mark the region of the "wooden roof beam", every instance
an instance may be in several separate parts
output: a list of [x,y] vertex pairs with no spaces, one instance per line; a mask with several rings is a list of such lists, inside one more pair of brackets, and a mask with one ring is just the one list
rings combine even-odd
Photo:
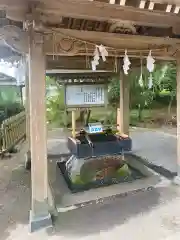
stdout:
[[171,12],[172,6],[171,4],[168,4],[166,8],[166,12],[169,12],[167,13]]
[[111,4],[115,4],[115,0],[109,0],[110,5]]
[[[91,58],[87,61],[86,57],[84,56],[71,56],[73,57],[61,56],[60,58],[53,60],[52,56],[47,56],[46,59],[47,65],[47,69],[64,69],[62,70],[69,69],[87,69],[92,70],[91,67]],[[106,62],[100,62],[97,69],[98,70],[114,71],[115,69],[115,63],[116,59],[113,57],[108,57]],[[130,55],[128,54],[132,63],[132,68],[139,64],[139,67],[141,63],[140,59],[140,56],[134,55]],[[162,56],[157,56],[157,57],[153,55],[156,59],[157,60],[175,60],[175,58],[169,57],[166,58]],[[117,60],[119,60],[119,57],[124,57],[124,55],[120,55],[122,56],[118,56]],[[147,57],[142,55],[142,58],[146,58]],[[143,61],[143,64],[147,63],[145,62],[147,61]]]
[[[64,54],[79,55],[82,53],[87,54],[86,49],[84,48],[88,47],[88,51],[90,51],[92,55],[94,51],[94,45],[99,44],[103,44],[104,46],[112,48],[107,51],[114,53],[119,51],[124,52],[124,49],[128,49],[129,52],[137,53],[147,51],[150,49],[154,51],[168,55],[171,53],[166,50],[170,48],[168,47],[180,45],[180,39],[176,39],[157,37],[153,37],[122,34],[110,33],[99,32],[89,31],[81,31],[77,30],[65,29],[57,28],[59,29],[50,29],[50,35],[46,34],[44,50],[45,50],[46,54],[63,55],[64,49],[71,49],[69,52],[69,50]],[[13,38],[18,36],[16,34],[17,29],[14,29],[14,31],[11,31],[11,35],[6,31],[4,29],[0,29],[1,34],[5,40],[6,44],[16,51],[23,53],[28,53],[28,38],[27,33],[23,32],[21,33],[21,37],[17,40]],[[55,39],[53,38],[51,30],[56,34]],[[69,38],[69,42],[63,41],[64,37],[66,40],[68,35]],[[72,43],[75,41],[70,40],[70,39],[77,39],[76,43]],[[87,45],[82,42],[81,44],[80,40],[87,42]],[[48,33],[48,29],[44,29],[46,33]]]
[[[180,0],[150,0],[152,2],[156,3],[165,4],[180,5]],[[94,0],[71,0],[72,2],[76,2],[78,5],[78,3],[80,4],[85,1],[90,2],[94,2]],[[52,1],[46,0],[38,0],[39,2],[48,3],[48,2],[52,3]],[[62,0],[53,0],[53,2],[59,2]],[[145,2],[150,1],[148,0],[138,0],[141,1],[147,1]],[[95,0],[101,2],[103,1],[101,0]],[[19,1],[24,1],[22,0],[16,0]],[[125,0],[119,0],[122,1],[127,1]],[[12,0],[7,0],[10,1],[14,1]],[[6,0],[1,0],[4,1]],[[112,0],[107,0],[110,1]]]
[[[105,21],[113,20],[116,21],[129,21],[132,23],[140,25],[149,26],[167,27],[178,26],[180,25],[180,18],[176,15],[164,12],[155,11],[151,11],[132,7],[123,6],[115,4],[111,4],[102,2],[98,2],[94,1],[92,2],[85,0],[70,0],[62,1],[64,0],[51,0],[49,3],[40,5],[35,10],[40,13],[51,14],[58,16],[86,19],[90,20]],[[180,29],[176,28],[177,32],[176,33],[180,34]]]
[[[154,58],[159,59],[170,60],[174,60],[175,58],[176,57],[172,54],[166,54],[164,51],[164,55],[162,51],[160,52],[152,51],[152,54]],[[70,54],[65,54],[65,52],[62,56],[62,54],[57,54],[56,57],[69,57],[80,56],[84,56],[88,57],[90,61],[93,59],[93,51],[92,53],[88,53],[84,52],[81,53],[76,55]],[[143,52],[139,52],[139,54],[138,54],[135,52],[128,51],[128,57],[133,58],[140,59],[141,57],[143,58],[147,58],[149,51]],[[111,57],[115,58],[118,57],[124,57],[124,53],[122,50],[122,52],[115,55],[116,54],[110,53],[108,57],[108,58]],[[46,56],[56,56],[49,53],[47,53]],[[53,58],[55,59],[51,61],[55,61],[56,58]]]
[[146,0],[141,0],[139,6],[140,9],[144,9],[145,8]]
[[153,10],[154,8],[155,3],[151,1],[150,2],[148,8],[149,10]]
[[120,0],[120,4],[121,6],[125,6],[126,2],[126,0]]
[[132,49],[134,48],[133,44],[138,43],[140,47],[142,43],[143,44],[146,44],[159,46],[166,45],[170,45],[180,44],[180,39],[163,37],[142,36],[136,35],[121,34],[111,33],[102,32],[90,31],[82,31],[69,29],[53,28],[52,31],[65,37],[66,36],[82,40],[83,41],[91,42],[96,44],[101,43],[105,45],[105,46],[112,47],[111,44],[114,40],[115,41],[120,44],[125,43],[125,44],[129,42],[131,43]]
[[15,9],[13,10],[19,9],[17,10],[22,9],[26,9],[28,5],[28,1],[30,0],[0,0],[0,9],[4,9],[8,8],[12,10]]
[[176,6],[174,10],[174,13],[177,14],[179,13],[180,7],[178,6]]
[[176,5],[180,5],[180,0],[150,0],[155,3],[165,4],[169,4],[174,5],[172,4]]

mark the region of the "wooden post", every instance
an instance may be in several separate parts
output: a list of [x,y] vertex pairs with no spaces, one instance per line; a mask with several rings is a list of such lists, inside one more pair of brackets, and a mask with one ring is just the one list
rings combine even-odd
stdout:
[[27,148],[27,152],[25,154],[25,168],[28,170],[32,169],[31,168],[31,160],[30,147],[31,149],[30,144],[30,114],[29,91],[29,67],[27,63],[26,66],[26,73],[24,74],[26,74],[25,78],[26,76],[25,83],[25,104],[26,120],[26,136]]
[[117,108],[117,120],[116,121],[117,125],[117,129],[120,134],[120,119],[121,121],[120,116],[120,108]]
[[177,56],[177,66],[176,64],[177,76],[176,78],[177,82],[177,89],[176,93],[177,103],[177,175],[174,179],[174,183],[178,185],[180,185],[180,55],[178,51]]
[[129,81],[128,76],[124,75],[123,71],[121,69],[120,74],[120,114],[119,118],[120,132],[121,134],[125,134],[129,135],[129,116],[130,118],[129,109]]
[[76,121],[75,110],[73,110],[72,113],[72,135],[74,139],[76,135]]
[[177,168],[178,176],[180,179],[180,54],[177,59]]
[[28,152],[30,149],[30,113],[29,98],[29,75],[28,71],[29,72],[28,66],[26,63],[26,73],[25,88],[25,102],[26,118],[26,139],[28,146]]
[[30,226],[31,232],[41,227],[47,227],[52,225],[51,217],[48,210],[49,209],[48,202],[48,173],[47,150],[46,115],[45,93],[46,95],[45,69],[46,71],[45,62],[45,57],[43,49],[43,36],[32,31],[29,31],[29,92],[30,114],[30,121],[31,155],[31,177],[32,197],[30,217]]

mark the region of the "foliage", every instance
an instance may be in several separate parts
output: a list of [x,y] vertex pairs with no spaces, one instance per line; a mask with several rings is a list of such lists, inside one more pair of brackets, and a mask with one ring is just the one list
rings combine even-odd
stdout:
[[47,116],[47,121],[51,126],[58,127],[63,127],[69,125],[69,123],[71,120],[68,113],[66,112],[64,100],[64,87],[62,86],[57,85],[54,79],[49,77],[47,77],[46,80],[46,98]]
[[167,92],[165,93],[169,93],[169,98],[168,111],[168,115],[170,115],[171,111],[171,109],[172,103],[176,96],[176,66],[174,62],[172,62],[168,64],[165,71],[164,78],[162,80],[161,84],[162,88]]
[[21,91],[20,87],[16,86],[1,86],[0,89],[0,105],[3,105],[4,103],[8,103],[21,102],[22,101],[21,96]]
[[[157,64],[156,63],[154,71],[151,75],[144,66],[142,69],[142,84],[139,83],[141,72],[140,68],[133,69],[129,74],[128,79],[130,82],[130,108],[132,109],[137,108],[139,111],[139,120],[141,121],[142,117],[142,113],[145,108],[150,108],[155,100],[157,101],[162,99],[162,93],[166,91],[166,96],[163,100],[163,102],[165,98],[168,99],[168,112],[170,113],[172,103],[175,98],[176,94],[176,67],[174,62]],[[118,106],[120,97],[120,81],[118,77],[112,79],[112,81],[109,86],[109,101],[111,105]],[[153,87],[149,89],[148,85],[150,76],[153,82]]]
[[[176,94],[176,68],[175,63],[171,62],[167,63],[156,64],[154,71],[151,75],[147,70],[146,67],[142,67],[142,80],[143,84],[140,84],[140,80],[141,70],[140,68],[133,69],[129,72],[128,79],[130,86],[130,110],[136,109],[138,113],[136,117],[140,122],[144,119],[145,109],[150,109],[153,107],[157,106],[157,108],[162,106],[162,102],[166,107],[168,104],[168,113],[170,113],[172,104],[175,100]],[[59,125],[68,125],[71,121],[70,116],[66,114],[65,110],[64,101],[64,92],[63,87],[59,88],[53,79],[47,78],[47,85],[51,87],[47,87],[51,90],[47,90],[47,114],[49,122],[55,122]],[[116,109],[119,105],[120,97],[120,80],[118,76],[113,78],[108,87],[108,93],[109,107],[105,111],[101,110],[97,110],[93,109],[89,121],[93,122],[98,120],[104,122],[104,124],[116,124]],[[150,76],[150,74],[153,82],[153,85],[150,89],[148,85]],[[51,96],[52,94],[52,86],[57,88],[57,94]],[[134,121],[134,116],[131,116],[131,121],[135,122]],[[80,116],[77,120],[81,120]]]
[[109,85],[108,92],[108,99],[109,103],[113,105],[117,105],[119,103],[120,95],[120,84],[119,79],[118,77],[114,77],[110,83]]
[[24,108],[22,104],[18,103],[14,102],[16,103],[5,103],[0,105],[0,123],[4,120],[19,113],[24,110]]
[[0,91],[0,122],[1,122],[6,119],[19,113],[24,109],[22,102],[21,94],[21,90],[19,87],[15,86],[1,86]]
[[[130,108],[138,108],[139,110],[139,119],[141,119],[141,114],[143,109],[151,104],[153,100],[154,95],[154,91],[153,90],[148,88],[149,74],[146,69],[143,69],[142,74],[142,76],[143,86],[140,86],[139,82],[140,74],[141,76],[140,69],[133,69],[129,74],[128,82],[129,80],[130,82]],[[118,78],[114,78],[110,84],[109,87],[109,100],[110,104],[117,106],[119,105],[120,95],[120,81]]]
[[164,76],[161,82],[161,86],[164,90],[169,91],[174,97],[176,94],[176,66],[174,62],[172,62],[167,65],[166,64],[166,68],[165,71]]

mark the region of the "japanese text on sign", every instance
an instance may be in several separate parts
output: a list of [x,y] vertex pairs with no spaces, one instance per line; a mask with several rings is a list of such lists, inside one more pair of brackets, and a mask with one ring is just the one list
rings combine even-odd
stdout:
[[98,85],[67,85],[66,88],[66,105],[68,106],[72,106],[91,105],[105,105],[105,85],[101,84]]

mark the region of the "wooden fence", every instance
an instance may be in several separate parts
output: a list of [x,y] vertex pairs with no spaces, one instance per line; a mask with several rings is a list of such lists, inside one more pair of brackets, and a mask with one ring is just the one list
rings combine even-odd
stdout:
[[22,112],[3,121],[1,125],[0,134],[0,153],[8,152],[11,151],[16,144],[25,137],[26,131],[26,118],[24,110],[23,112]]

